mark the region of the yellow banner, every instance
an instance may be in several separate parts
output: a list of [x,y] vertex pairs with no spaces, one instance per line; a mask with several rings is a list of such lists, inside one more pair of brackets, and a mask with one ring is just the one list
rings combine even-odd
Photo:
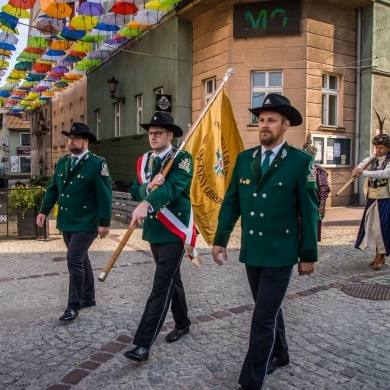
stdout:
[[221,205],[229,184],[237,156],[244,148],[242,140],[234,117],[230,100],[224,89],[222,89],[196,128],[186,145],[185,149],[192,154],[194,162],[194,174],[191,187],[191,198],[196,225],[208,245],[212,245],[218,221],[218,215]]

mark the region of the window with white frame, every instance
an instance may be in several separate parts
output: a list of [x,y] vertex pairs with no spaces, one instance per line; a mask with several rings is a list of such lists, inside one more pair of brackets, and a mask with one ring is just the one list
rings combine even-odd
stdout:
[[162,88],[157,88],[155,91],[156,95],[162,95],[163,93],[163,88],[161,87]]
[[30,133],[21,133],[20,136],[20,145],[23,146],[29,146],[31,145],[30,138]]
[[136,113],[136,118],[137,122],[136,125],[137,130],[137,134],[141,134],[145,131],[144,130],[140,125],[142,122],[143,124],[143,97],[142,95],[138,95],[137,97],[136,95],[136,108],[137,112]]
[[205,105],[206,105],[212,97],[216,89],[216,78],[214,77],[215,78],[211,78],[204,81],[204,87]]
[[326,126],[338,126],[338,112],[339,90],[339,76],[330,74],[323,74],[322,77],[322,124]]
[[95,111],[96,123],[96,137],[98,141],[100,138],[100,126],[101,122],[100,113],[100,109],[98,109]]
[[120,104],[119,102],[114,104],[115,116],[114,133],[114,137],[120,137]]
[[[276,70],[274,71],[269,71],[253,72],[251,75],[251,108],[258,107],[262,106],[265,96],[269,93],[283,94],[283,72]],[[258,118],[251,114],[250,124],[258,124]]]
[[313,145],[317,148],[317,152],[315,158],[315,162],[326,167],[351,166],[352,163],[351,154],[352,139],[347,136],[336,135],[332,135],[312,134]]

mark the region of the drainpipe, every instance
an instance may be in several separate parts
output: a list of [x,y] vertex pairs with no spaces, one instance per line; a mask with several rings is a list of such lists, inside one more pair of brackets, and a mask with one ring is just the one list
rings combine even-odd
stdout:
[[[357,10],[357,64],[356,91],[356,96],[355,133],[355,167],[359,161],[360,145],[360,124],[361,90],[361,6]],[[353,194],[353,203],[359,203],[359,199],[358,188],[359,181],[355,179],[354,183]]]

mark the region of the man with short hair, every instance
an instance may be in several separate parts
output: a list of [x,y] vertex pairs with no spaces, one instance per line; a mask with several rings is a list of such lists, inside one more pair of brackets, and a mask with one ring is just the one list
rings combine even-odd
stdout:
[[361,169],[372,157],[369,157],[363,160],[352,172],[351,178],[361,175],[365,177],[364,189],[367,199],[355,247],[364,251],[367,247],[376,248],[376,257],[369,263],[374,270],[380,270],[385,262],[385,256],[389,256],[390,252],[390,137],[386,134],[381,134],[374,137],[372,141],[377,158],[366,170]]
[[268,94],[265,98],[262,106],[250,110],[259,120],[259,130],[260,146],[241,152],[236,161],[231,181],[221,207],[212,252],[214,260],[218,265],[222,265],[220,254],[225,262],[227,258],[226,248],[236,221],[241,217],[241,248],[239,260],[245,264],[247,276],[255,304],[251,325],[249,345],[239,380],[242,389],[258,390],[262,388],[266,375],[290,362],[281,305],[287,289],[294,265],[298,262],[298,271],[300,275],[310,275],[314,270],[314,264],[317,260],[317,203],[315,179],[313,172],[313,159],[309,154],[288,144],[284,138],[289,127],[300,125],[302,121],[301,114],[292,106],[287,98],[278,94]]
[[87,250],[98,235],[102,238],[108,235],[111,219],[112,197],[111,182],[107,165],[104,159],[91,153],[88,148],[90,142],[96,142],[96,136],[89,131],[88,125],[75,122],[69,132],[64,131],[60,132],[67,136],[67,142],[71,154],[59,159],[51,182],[47,188],[40,212],[36,219],[37,226],[43,227],[47,216],[58,202],[57,229],[63,232],[63,238],[67,248],[67,263],[70,276],[69,283],[68,305],[64,313],[59,319],[63,321],[71,321],[77,317],[80,309],[96,306],[94,276]]
[[146,304],[144,312],[133,341],[136,347],[124,353],[126,358],[139,362],[147,361],[149,357],[149,351],[155,340],[164,322],[170,304],[176,328],[166,336],[166,342],[174,342],[190,332],[190,321],[187,314],[187,307],[184,289],[180,272],[180,267],[184,253],[184,237],[186,233],[180,229],[179,225],[187,227],[192,219],[192,212],[190,198],[190,188],[193,172],[192,156],[187,151],[180,151],[175,158],[167,176],[163,176],[161,172],[176,153],[171,143],[173,138],[182,136],[183,132],[181,128],[173,123],[172,116],[164,112],[155,112],[149,124],[140,124],[148,132],[150,145],[152,150],[140,157],[137,163],[137,176],[130,191],[133,200],[141,202],[132,213],[130,228],[136,223],[143,226],[143,239],[149,242],[156,266],[152,290]]

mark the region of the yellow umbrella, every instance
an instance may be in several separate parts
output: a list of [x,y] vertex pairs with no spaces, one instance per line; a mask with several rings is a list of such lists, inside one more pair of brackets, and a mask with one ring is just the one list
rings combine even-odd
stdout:
[[82,15],[78,15],[78,16],[73,17],[70,22],[70,25],[76,29],[77,30],[89,30],[96,26],[100,20],[96,17]]
[[92,50],[92,46],[91,43],[82,41],[78,41],[80,42],[75,43],[73,47],[72,48],[73,51],[82,52],[88,52]]
[[5,60],[0,60],[0,69],[3,68],[7,68],[9,66],[9,62]]
[[69,73],[65,75],[62,79],[62,80],[71,81],[78,80],[82,78],[84,76],[81,74],[75,74]]
[[171,10],[173,7],[173,5],[162,5],[160,1],[158,0],[153,0],[146,3],[145,6],[146,9],[150,9],[160,11],[164,11]]
[[51,49],[56,50],[67,50],[70,48],[71,44],[71,42],[64,40],[54,40],[50,46]]
[[30,16],[29,12],[23,9],[19,8],[13,7],[9,4],[5,4],[1,9],[6,13],[17,18],[28,19],[30,18]]
[[18,29],[15,27],[16,28],[12,28],[0,23],[0,29],[6,32],[8,32],[13,33],[18,35],[19,33]]
[[27,100],[35,100],[39,98],[39,93],[35,92],[29,92],[28,96],[24,99]]
[[69,17],[72,13],[73,11],[71,7],[70,7],[65,3],[58,2],[52,1],[42,12],[50,17],[57,18],[64,18]]

